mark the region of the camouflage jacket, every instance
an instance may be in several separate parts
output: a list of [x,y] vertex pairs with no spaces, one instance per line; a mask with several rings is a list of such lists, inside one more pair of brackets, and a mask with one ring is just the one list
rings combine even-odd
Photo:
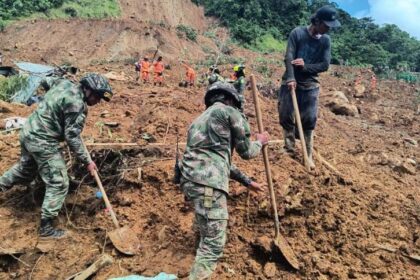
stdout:
[[83,129],[87,113],[87,105],[84,100],[84,94],[80,86],[65,79],[48,78],[41,83],[46,87],[50,88],[46,94],[44,99],[39,105],[37,109],[30,115],[21,132],[21,139],[28,141],[38,141],[42,144],[51,145],[58,145],[59,142],[66,141],[70,149],[82,163],[89,164],[90,158],[84,146],[80,135]]
[[250,128],[248,122],[236,108],[226,105],[220,102],[216,102],[191,123],[188,133],[187,146],[181,164],[181,170],[183,177],[190,181],[215,188],[228,193],[229,177],[238,181],[245,185],[249,185],[250,179],[240,172],[235,166],[231,164],[231,155],[234,148],[243,159],[250,159],[256,157],[260,152],[262,146],[259,141],[250,142]]

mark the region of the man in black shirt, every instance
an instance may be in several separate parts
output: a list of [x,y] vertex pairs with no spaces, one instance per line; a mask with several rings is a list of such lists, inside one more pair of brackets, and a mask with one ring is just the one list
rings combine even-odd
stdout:
[[313,136],[313,131],[316,125],[319,89],[318,73],[327,71],[331,60],[331,48],[330,37],[326,34],[330,28],[339,27],[340,23],[336,18],[336,10],[328,6],[324,6],[318,10],[311,18],[311,26],[297,27],[290,33],[285,56],[285,60],[286,70],[282,78],[282,84],[279,95],[279,104],[278,108],[279,112],[280,124],[283,128],[285,144],[285,148],[288,153],[294,154],[295,138],[295,125],[293,105],[290,90],[295,89],[298,102],[307,150],[311,168],[315,167],[312,158]]

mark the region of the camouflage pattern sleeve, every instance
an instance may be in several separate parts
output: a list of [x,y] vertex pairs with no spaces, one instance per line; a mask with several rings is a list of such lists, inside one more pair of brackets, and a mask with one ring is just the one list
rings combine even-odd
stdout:
[[237,109],[231,108],[235,111],[230,114],[230,120],[232,132],[232,138],[233,146],[240,156],[242,158],[247,160],[256,157],[260,153],[262,146],[259,141],[250,141],[250,129],[249,125],[247,121],[241,114]]
[[232,163],[230,170],[230,178],[240,183],[246,187],[247,187],[251,184],[252,180],[245,174],[233,164]]
[[81,104],[74,103],[68,105],[64,110],[64,120],[65,124],[64,131],[65,139],[70,149],[77,157],[82,163],[86,164],[90,163],[90,158],[88,153],[82,141],[81,135],[80,135],[83,129],[86,117],[86,107],[83,103]]
[[61,77],[46,77],[42,79],[40,85],[47,91],[52,87],[57,80],[62,79]]

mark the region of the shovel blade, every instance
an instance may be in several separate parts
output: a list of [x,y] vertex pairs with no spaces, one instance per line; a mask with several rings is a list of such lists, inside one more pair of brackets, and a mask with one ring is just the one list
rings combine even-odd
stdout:
[[112,231],[108,233],[108,236],[112,243],[118,251],[126,255],[132,256],[138,253],[140,249],[140,242],[135,233],[130,228],[126,227],[123,227]]
[[287,261],[294,269],[299,270],[300,266],[299,262],[293,250],[290,246],[286,239],[280,234],[273,241],[276,248],[280,251]]

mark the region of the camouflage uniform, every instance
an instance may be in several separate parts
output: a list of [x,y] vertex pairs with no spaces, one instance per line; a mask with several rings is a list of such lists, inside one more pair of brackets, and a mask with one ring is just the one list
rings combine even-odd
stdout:
[[226,230],[228,217],[227,204],[227,195],[229,191],[229,178],[235,179],[247,186],[251,183],[250,179],[240,172],[230,161],[233,147],[243,159],[251,159],[259,154],[262,146],[259,141],[251,142],[249,124],[240,112],[235,108],[216,101],[200,116],[195,120],[189,128],[187,146],[182,160],[181,167],[182,176],[181,185],[187,199],[193,201],[195,209],[196,224],[200,232],[200,242],[193,267],[190,274],[190,280],[203,279],[209,278],[217,266],[217,260],[221,257],[226,239]]
[[242,111],[245,105],[245,98],[244,94],[246,85],[246,81],[244,76],[240,76],[237,80],[235,80],[233,84],[237,91],[238,91],[238,95],[241,103],[242,105],[242,109],[241,107]]
[[87,164],[91,161],[80,136],[87,114],[87,106],[84,100],[85,97],[80,85],[75,84],[65,79],[50,79],[45,81],[51,89],[46,93],[45,98],[39,105],[36,111],[30,116],[22,129],[20,134],[21,154],[20,161],[5,173],[0,179],[0,185],[10,187],[15,184],[28,183],[34,179],[37,170],[45,184],[46,190],[41,213],[41,218],[52,218],[58,215],[68,191],[69,182],[66,165],[61,152],[59,142],[66,141],[70,149],[82,163]]

